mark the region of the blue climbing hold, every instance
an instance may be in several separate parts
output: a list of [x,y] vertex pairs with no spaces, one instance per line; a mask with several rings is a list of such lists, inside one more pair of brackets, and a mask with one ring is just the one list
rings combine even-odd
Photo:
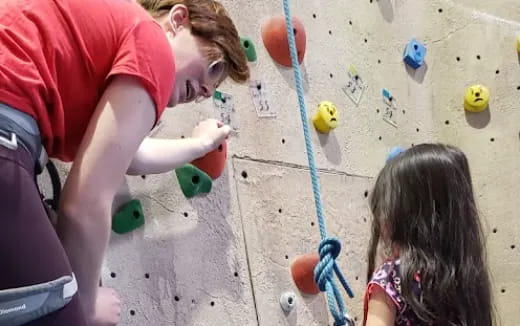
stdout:
[[392,148],[388,155],[387,156],[387,161],[389,161],[396,157],[403,152],[404,152],[404,149],[402,147],[398,146]]
[[426,49],[425,45],[413,38],[407,45],[404,52],[404,62],[414,69],[416,69],[423,65],[427,50]]

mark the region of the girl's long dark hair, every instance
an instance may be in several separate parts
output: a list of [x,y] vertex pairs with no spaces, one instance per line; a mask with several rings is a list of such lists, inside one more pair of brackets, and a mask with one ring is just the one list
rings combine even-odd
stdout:
[[[453,146],[438,144],[422,144],[409,149],[388,162],[380,173],[370,197],[370,205],[374,218],[372,224],[372,233],[368,255],[368,280],[375,269],[376,255],[380,244],[388,249],[397,248],[401,263],[401,290],[405,301],[410,304],[417,316],[427,324],[453,326],[491,326],[494,319],[490,281],[487,266],[482,228],[475,202],[468,162],[463,152]],[[419,271],[422,292],[420,298],[413,294],[412,287],[414,276]]]

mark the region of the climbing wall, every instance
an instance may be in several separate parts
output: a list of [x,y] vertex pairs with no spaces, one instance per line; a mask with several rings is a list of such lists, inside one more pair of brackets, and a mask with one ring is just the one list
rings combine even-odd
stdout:
[[[301,67],[308,117],[312,117],[321,101],[332,101],[338,110],[338,126],[328,134],[318,134],[310,122],[311,139],[321,186],[327,232],[341,241],[343,247],[337,262],[355,293],[352,300],[340,286],[349,314],[361,324],[370,218],[366,196],[391,147],[438,141],[457,145],[465,151],[470,161],[478,203],[485,225],[494,296],[500,325],[517,325],[520,315],[516,304],[520,299],[520,279],[518,210],[515,204],[520,182],[517,166],[520,159],[519,133],[520,57],[517,51],[517,38],[520,32],[520,8],[516,0],[427,0],[360,0],[324,2],[310,0],[292,1],[291,10],[305,25],[307,51]],[[145,225],[129,233],[112,235],[103,271],[103,283],[116,289],[123,298],[123,325],[292,325],[333,325],[325,295],[302,295],[295,286],[290,273],[290,265],[298,255],[317,252],[320,238],[292,69],[275,63],[262,43],[262,24],[272,16],[283,14],[282,1],[236,1],[224,0],[243,37],[249,37],[256,47],[257,61],[251,64],[253,81],[261,81],[265,110],[257,111],[253,94],[258,84],[239,86],[228,82],[219,89],[218,98],[231,95],[226,105],[216,106],[212,99],[198,105],[186,105],[167,111],[155,136],[176,138],[188,135],[199,120],[211,117],[227,120],[235,130],[228,143],[228,157],[224,173],[214,182],[211,193],[187,199],[183,194],[174,172],[156,176],[128,177],[116,200],[114,210],[131,199],[139,199],[143,206]],[[473,85],[483,85],[489,89],[489,108],[478,114],[464,110],[465,89]],[[403,50],[413,38],[426,47],[425,62],[415,70],[403,62]],[[284,314],[278,301],[285,292],[295,293],[293,310]]]

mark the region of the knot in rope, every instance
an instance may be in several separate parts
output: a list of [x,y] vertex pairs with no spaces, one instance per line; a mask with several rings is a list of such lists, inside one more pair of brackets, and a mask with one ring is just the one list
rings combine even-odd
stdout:
[[327,291],[326,285],[333,279],[334,268],[336,264],[335,259],[338,257],[341,250],[341,244],[339,240],[335,238],[326,238],[322,240],[319,246],[319,251],[320,261],[317,265],[314,273],[315,277],[315,281],[321,291],[323,292]]

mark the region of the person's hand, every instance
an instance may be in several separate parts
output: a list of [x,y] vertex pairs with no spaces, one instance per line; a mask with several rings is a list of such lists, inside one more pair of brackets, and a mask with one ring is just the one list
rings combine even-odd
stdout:
[[229,135],[231,128],[227,125],[223,125],[221,122],[214,119],[208,119],[201,122],[193,129],[192,133],[192,137],[200,140],[205,153],[212,151],[222,144]]

